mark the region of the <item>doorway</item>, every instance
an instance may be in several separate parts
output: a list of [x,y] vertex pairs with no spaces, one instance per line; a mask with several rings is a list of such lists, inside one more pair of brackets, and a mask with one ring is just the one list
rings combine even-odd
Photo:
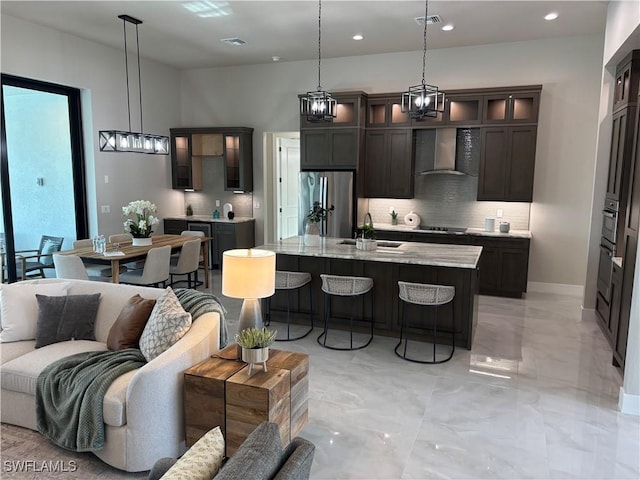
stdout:
[[300,143],[299,139],[276,137],[276,184],[275,188],[276,194],[276,206],[277,210],[276,221],[276,238],[279,240],[298,235],[298,200],[299,192],[298,177],[300,170]]
[[0,210],[2,221],[0,228],[0,248],[3,252],[2,279],[10,282],[17,281],[16,254],[34,255],[40,244],[42,235],[64,238],[62,249],[71,247],[74,239],[87,237],[87,217],[81,123],[80,93],[78,89],[3,74],[1,95],[2,117],[0,180],[2,191]]

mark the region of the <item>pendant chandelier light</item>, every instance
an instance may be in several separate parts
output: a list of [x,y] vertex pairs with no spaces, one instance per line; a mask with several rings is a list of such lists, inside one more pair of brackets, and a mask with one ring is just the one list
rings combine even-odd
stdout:
[[437,117],[438,113],[444,112],[445,100],[445,93],[438,90],[437,86],[426,84],[425,78],[427,43],[428,0],[425,0],[424,30],[423,35],[424,44],[423,49],[422,72],[422,81],[421,85],[411,86],[407,91],[402,94],[402,113],[408,113],[410,118],[417,119],[422,119],[426,117]]
[[[129,127],[129,131],[111,130],[107,130],[99,131],[99,147],[101,152],[129,152],[153,154],[165,155],[169,153],[169,137],[143,133],[142,95],[140,65],[140,53],[139,48],[138,25],[143,23],[142,21],[127,15],[120,15],[117,17],[123,20],[124,34],[125,65],[127,96],[127,104]],[[127,49],[127,23],[135,24],[136,33],[137,56],[140,120],[140,132],[135,132],[131,131],[131,118],[129,84],[128,54]]]
[[337,101],[333,99],[330,93],[322,90],[320,79],[321,77],[321,0],[318,1],[318,83],[317,90],[312,92],[307,92],[306,96],[301,97],[300,102],[300,110],[302,116],[306,116],[308,121],[313,122],[332,122],[336,114]]

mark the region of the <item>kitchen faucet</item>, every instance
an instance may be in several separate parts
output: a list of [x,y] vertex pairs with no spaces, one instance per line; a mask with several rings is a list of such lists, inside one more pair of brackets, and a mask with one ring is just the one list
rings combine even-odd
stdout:
[[[371,212],[367,212],[364,217],[363,223],[363,227],[365,225],[369,225],[373,226],[372,217],[370,213]],[[367,223],[367,219],[368,217],[368,221]]]

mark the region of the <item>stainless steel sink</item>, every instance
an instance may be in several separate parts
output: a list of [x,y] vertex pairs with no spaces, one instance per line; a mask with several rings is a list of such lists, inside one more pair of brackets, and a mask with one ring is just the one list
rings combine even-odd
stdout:
[[377,244],[378,247],[397,248],[403,244],[401,242],[383,241],[378,241]]

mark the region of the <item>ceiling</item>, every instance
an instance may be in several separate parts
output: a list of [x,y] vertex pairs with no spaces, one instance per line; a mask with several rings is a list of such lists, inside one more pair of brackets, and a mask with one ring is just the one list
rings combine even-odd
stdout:
[[[118,14],[127,14],[143,21],[139,28],[141,56],[181,69],[272,63],[274,56],[280,57],[280,62],[318,59],[318,3],[314,0],[276,1],[14,1],[1,0],[0,14],[13,16],[117,48],[123,48],[123,26]],[[581,35],[604,31],[607,5],[605,1],[447,1],[430,1],[428,15],[440,15],[442,23],[428,26],[428,49],[435,49]],[[325,0],[322,4],[322,58],[328,58],[423,50],[423,27],[417,24],[415,17],[424,16],[425,4],[421,1],[390,0],[365,1]],[[232,46],[219,40],[236,36],[247,42],[244,46]],[[547,21],[542,17],[552,11],[559,13],[557,20]],[[129,42],[135,42],[135,33],[129,23],[127,33]],[[451,32],[442,31],[441,26],[449,23],[456,26]],[[365,37],[357,42],[351,38],[358,32]],[[202,17],[191,11],[200,8]]]

